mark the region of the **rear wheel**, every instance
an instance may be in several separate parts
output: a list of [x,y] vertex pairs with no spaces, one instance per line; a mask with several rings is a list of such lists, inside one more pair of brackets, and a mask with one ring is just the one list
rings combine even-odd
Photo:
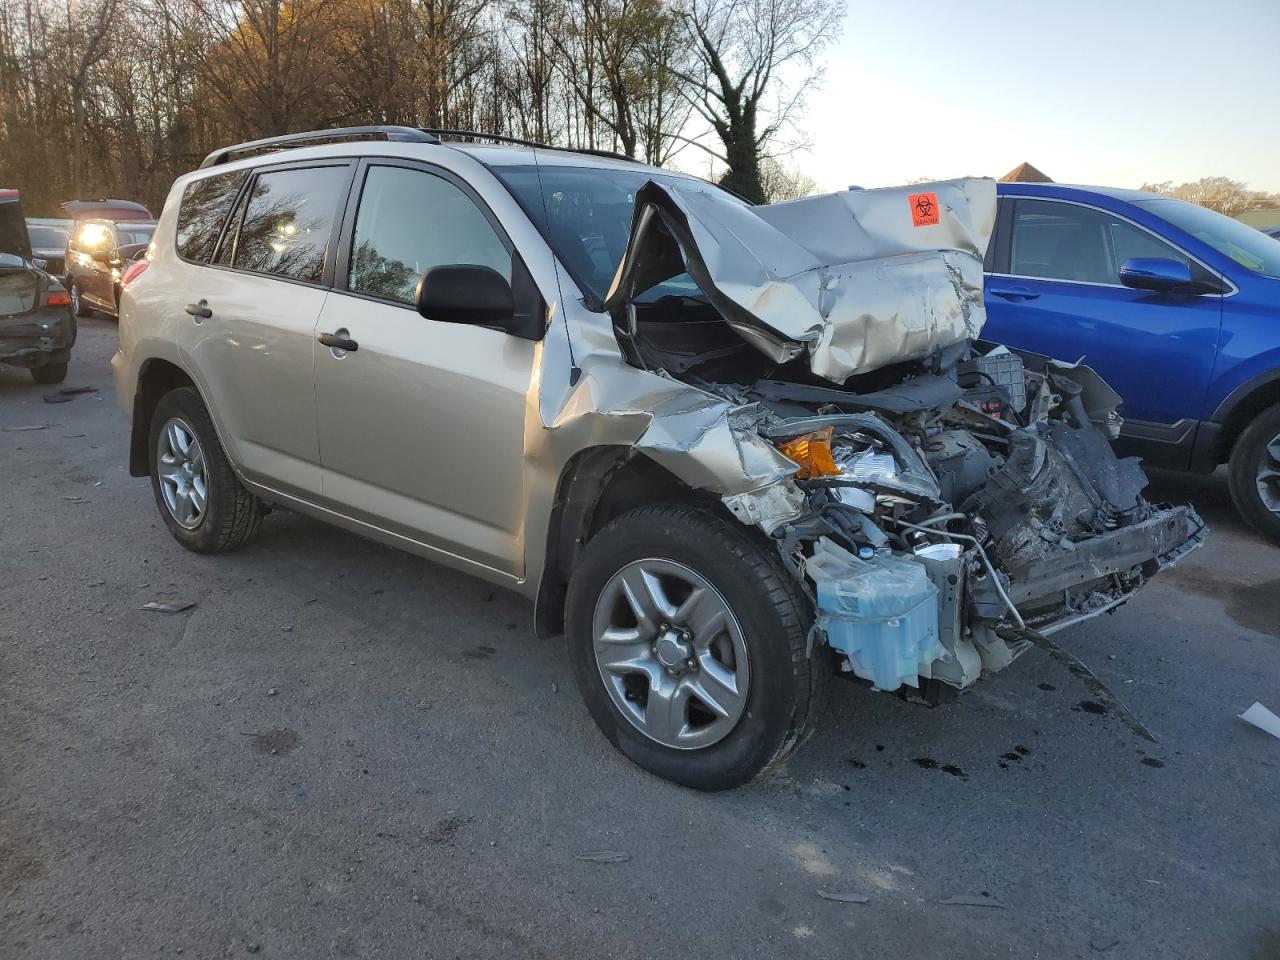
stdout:
[[152,417],[149,442],[152,485],[161,516],[173,536],[186,548],[198,553],[214,553],[234,550],[246,544],[257,534],[264,512],[262,503],[241,485],[222,449],[206,407],[194,389],[185,387],[173,390],[161,398]]
[[643,507],[614,520],[588,543],[570,583],[565,631],[576,680],[595,722],[612,744],[640,767],[685,786],[713,790],[737,787],[786,758],[810,731],[825,690],[827,672],[807,652],[810,607],[773,551],[747,530],[706,509],[678,504]]
[[30,368],[31,376],[36,383],[43,384],[56,384],[64,381],[68,371],[68,363],[64,361],[59,363],[48,363],[42,366]]
[[1236,441],[1229,463],[1229,483],[1233,500],[1242,517],[1253,527],[1280,543],[1280,404],[1266,410],[1254,419]]

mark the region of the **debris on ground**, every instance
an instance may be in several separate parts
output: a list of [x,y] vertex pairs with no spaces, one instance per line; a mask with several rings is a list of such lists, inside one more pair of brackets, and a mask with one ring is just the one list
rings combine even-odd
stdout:
[[943,905],[957,905],[993,908],[1005,908],[1003,904],[984,892],[980,895],[956,894],[938,902]]
[[46,403],[62,403],[69,402],[77,395],[92,393],[98,392],[98,388],[90,386],[82,386],[78,387],[68,387],[43,395],[42,399]]
[[1104,952],[1119,944],[1119,939],[1114,937],[1099,937],[1091,939],[1090,944],[1091,948],[1098,952]]
[[1136,715],[1132,713],[1093,671],[1077,657],[1051,639],[1036,631],[1027,629],[1021,632],[1021,636],[1029,640],[1078,679],[1094,697],[1094,701],[1081,701],[1075,710],[1096,714],[1105,714],[1109,709],[1114,711],[1134,734],[1153,743],[1159,742],[1155,736]]
[[165,613],[176,613],[181,612],[196,606],[196,601],[150,601],[142,606],[141,609],[149,611]]
[[631,854],[620,851],[599,851],[579,855],[575,858],[579,860],[598,863],[620,863],[629,861],[631,858]]
[[1238,715],[1240,719],[1275,737],[1280,738],[1280,717],[1257,701],[1243,713]]
[[826,900],[845,903],[862,904],[869,902],[869,897],[860,894],[844,892],[836,892],[821,890],[817,891],[819,897]]
[[4,432],[23,432],[43,430],[48,429],[48,425],[33,425],[29,426],[21,426],[0,428]]

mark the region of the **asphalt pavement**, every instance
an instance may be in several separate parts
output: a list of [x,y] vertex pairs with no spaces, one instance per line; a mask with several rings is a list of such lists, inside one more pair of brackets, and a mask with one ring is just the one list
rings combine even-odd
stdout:
[[[0,370],[0,958],[278,957],[470,958],[835,957],[1280,959],[1280,742],[1235,718],[1256,699],[1280,713],[1280,551],[1244,527],[1231,510],[1222,477],[1155,476],[1153,499],[1194,502],[1212,526],[1209,543],[1116,613],[1058,634],[1158,736],[1158,745],[1139,740],[1061,667],[1035,650],[955,702],[932,710],[837,681],[818,733],[777,776],[730,793],[697,794],[646,775],[614,752],[593,726],[575,688],[561,641],[534,638],[530,603],[465,576],[285,511],[272,512],[251,548],[217,558],[188,554],[163,529],[148,482],[127,476],[127,425],[113,398],[108,361],[116,340],[113,322],[84,320],[66,386],[98,388],[53,404],[23,370]],[[150,601],[195,605],[178,614],[143,610]]]

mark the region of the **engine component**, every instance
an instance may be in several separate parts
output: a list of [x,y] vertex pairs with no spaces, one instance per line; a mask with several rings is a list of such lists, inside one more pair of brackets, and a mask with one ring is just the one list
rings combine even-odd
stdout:
[[974,369],[989,378],[993,384],[1006,390],[1010,399],[1010,403],[1014,410],[1021,411],[1026,407],[1026,388],[1024,366],[1022,358],[1002,346],[987,354],[976,357],[974,361]]
[[924,566],[914,560],[884,551],[865,562],[824,537],[819,539],[804,569],[817,588],[818,626],[825,632],[829,646],[846,657],[852,673],[870,681],[877,690],[894,691],[904,684],[917,688],[920,674],[927,675],[932,661],[949,656],[938,639],[938,591]]

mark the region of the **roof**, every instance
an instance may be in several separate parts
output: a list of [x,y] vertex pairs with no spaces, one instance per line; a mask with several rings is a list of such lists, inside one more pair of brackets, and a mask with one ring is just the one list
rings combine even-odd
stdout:
[[1014,182],[1002,180],[997,185],[997,194],[1067,199],[1086,199],[1090,196],[1100,196],[1123,202],[1138,202],[1162,199],[1171,199],[1158,194],[1130,189],[1113,187],[1050,183]]
[[1024,162],[1014,168],[999,179],[1002,182],[1035,183],[1052,183],[1053,180],[1037,168],[1028,162]]
[[386,124],[322,129],[277,135],[215,149],[202,162],[199,169],[205,169],[259,156],[340,143],[379,142],[469,150],[473,146],[498,152],[484,154],[484,163],[509,166],[512,161],[505,158],[514,151],[518,156],[527,157],[533,150],[542,151],[543,158],[565,153],[580,158],[612,160],[632,168],[646,166],[632,158],[608,151],[585,148],[578,149],[554,146],[507,135],[464,130],[421,128]]
[[120,221],[127,220],[154,220],[152,213],[143,205],[132,201],[106,198],[91,200],[74,200],[63,203],[62,208],[75,219],[100,218]]
[[[562,149],[541,149],[524,145],[494,144],[446,141],[441,146],[467,153],[488,166],[516,166],[530,164],[536,151],[539,166],[585,166],[632,171],[647,170],[659,172],[659,169],[638,161],[608,157],[595,154]],[[666,175],[671,171],[660,171]]]

